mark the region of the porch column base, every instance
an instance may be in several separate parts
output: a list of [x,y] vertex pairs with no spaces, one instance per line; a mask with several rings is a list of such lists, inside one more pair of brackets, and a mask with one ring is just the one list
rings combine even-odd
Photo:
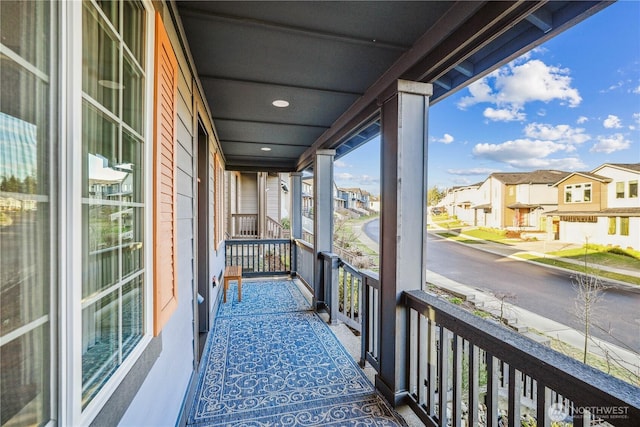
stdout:
[[393,388],[387,385],[383,378],[376,374],[375,379],[375,387],[383,396],[394,408],[407,403],[408,399],[408,391],[404,390],[398,391],[394,391]]

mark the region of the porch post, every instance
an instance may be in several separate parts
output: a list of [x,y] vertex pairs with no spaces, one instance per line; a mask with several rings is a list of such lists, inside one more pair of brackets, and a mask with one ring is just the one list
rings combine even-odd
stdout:
[[291,215],[290,219],[291,235],[292,239],[302,239],[302,173],[300,172],[290,173],[291,191],[291,207],[290,205]]
[[315,157],[313,185],[314,197],[314,260],[315,258],[313,307],[316,309],[325,304],[325,290],[322,282],[323,274],[323,263],[319,256],[320,252],[332,252],[333,232],[333,195],[332,191],[333,179],[333,163],[335,150],[318,150]]
[[290,173],[291,191],[290,196],[290,227],[292,243],[291,244],[291,269],[292,273],[297,273],[298,269],[297,261],[298,259],[297,247],[293,241],[294,240],[302,238],[302,172],[296,172],[294,173]]
[[265,237],[266,229],[266,205],[267,173],[265,172],[258,172],[257,175],[258,209],[257,226],[257,230],[258,238],[262,239]]
[[400,303],[403,290],[422,289],[425,283],[426,239],[426,216],[428,117],[429,98],[432,94],[432,84],[398,80],[394,87],[378,100],[381,107],[381,126],[382,130],[381,147],[381,190],[382,194],[380,264],[381,299],[380,369],[376,377],[376,387],[394,405],[401,403],[407,392],[407,359],[406,346],[407,340],[406,311]]

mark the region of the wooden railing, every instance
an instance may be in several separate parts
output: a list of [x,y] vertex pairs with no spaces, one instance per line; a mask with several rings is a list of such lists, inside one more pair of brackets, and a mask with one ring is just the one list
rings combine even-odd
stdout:
[[232,265],[241,266],[243,270],[243,276],[249,277],[277,275],[287,275],[291,273],[291,241],[287,239],[261,239],[249,240],[242,239],[238,240],[225,240],[225,264],[228,266]]
[[279,222],[268,216],[267,215],[266,222],[266,233],[265,237],[272,239],[281,239],[285,237],[285,231],[283,227]]
[[466,425],[509,426],[532,425],[538,426],[637,426],[640,419],[640,390],[632,385],[617,379],[555,351],[497,323],[483,319],[456,306],[443,299],[420,290],[403,292],[403,303],[407,309],[407,371],[408,399],[413,409],[428,426]]
[[231,214],[232,222],[232,228],[231,233],[233,238],[237,239],[242,238],[254,239],[259,237],[258,234],[258,214]]

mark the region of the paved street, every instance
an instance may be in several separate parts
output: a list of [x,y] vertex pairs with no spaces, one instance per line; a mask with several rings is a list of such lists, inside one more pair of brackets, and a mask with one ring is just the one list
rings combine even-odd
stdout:
[[[575,314],[575,292],[573,285],[572,273],[523,262],[480,250],[472,245],[464,245],[441,238],[430,233],[427,242],[427,269],[453,280],[481,290],[496,294],[514,294],[514,298],[508,302],[550,319],[581,330],[581,324]],[[617,287],[606,291],[598,304],[597,315],[597,322],[602,329],[595,328],[592,334],[607,341],[623,346],[627,345],[640,352],[640,288],[625,289]],[[363,228],[368,237],[375,240],[379,239],[379,221],[373,220]],[[618,341],[607,334],[608,329]],[[517,247],[507,252],[518,252]]]

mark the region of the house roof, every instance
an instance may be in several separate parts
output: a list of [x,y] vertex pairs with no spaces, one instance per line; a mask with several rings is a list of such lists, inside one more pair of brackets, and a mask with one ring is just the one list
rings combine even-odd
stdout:
[[596,172],[601,169],[608,166],[633,172],[640,172],[640,163],[625,164],[621,163],[606,163],[602,165],[593,170],[593,172]]
[[[189,61],[214,122],[215,134],[222,147],[226,170],[278,171],[285,172],[300,171],[312,166],[316,149],[335,149],[337,159],[380,133],[380,100],[396,87],[399,79],[433,84],[433,95],[428,99],[432,105],[608,6],[608,1],[558,1],[175,1],[169,2],[171,15],[178,29],[179,41],[193,61]],[[276,108],[271,104],[275,100],[289,101],[288,108]]]
[[611,178],[609,178],[590,172],[573,172],[553,184],[553,186],[557,186],[561,183],[574,176],[581,176],[587,179],[606,183],[611,182]]
[[567,172],[555,170],[538,170],[530,172],[498,173],[493,173],[488,177],[492,177],[507,185],[530,184],[553,184],[569,175],[571,172]]
[[515,204],[508,205],[507,208],[514,209],[532,209],[540,207],[540,205],[538,204],[531,204],[517,203],[513,203]]

